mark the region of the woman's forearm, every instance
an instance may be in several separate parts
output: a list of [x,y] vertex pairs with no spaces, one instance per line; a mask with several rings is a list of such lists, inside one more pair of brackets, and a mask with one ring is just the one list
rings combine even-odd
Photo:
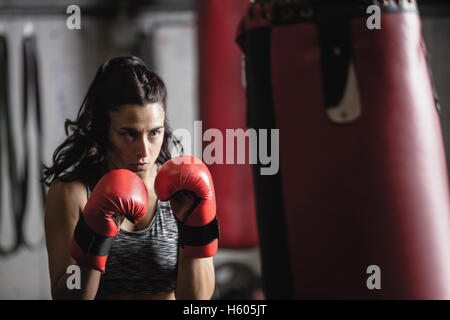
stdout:
[[213,293],[215,284],[215,278],[213,261],[213,257],[205,258],[188,258],[183,255],[183,249],[180,248],[178,267],[177,284],[175,294],[177,299],[192,299],[205,300],[210,299]]
[[[80,272],[75,271],[73,274],[67,273],[62,274],[55,284],[52,285],[52,298],[59,300],[91,300],[95,299],[98,289],[101,275],[100,271],[95,270],[93,269],[80,267]],[[73,285],[75,281],[79,281],[79,286]],[[79,279],[74,279],[74,277],[79,277]]]

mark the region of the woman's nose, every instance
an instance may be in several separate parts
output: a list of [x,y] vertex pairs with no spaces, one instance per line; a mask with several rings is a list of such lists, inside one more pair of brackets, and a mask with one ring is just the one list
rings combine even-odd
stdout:
[[146,138],[147,137],[142,137],[137,141],[136,152],[137,156],[140,158],[144,158],[148,156],[149,152],[149,143]]

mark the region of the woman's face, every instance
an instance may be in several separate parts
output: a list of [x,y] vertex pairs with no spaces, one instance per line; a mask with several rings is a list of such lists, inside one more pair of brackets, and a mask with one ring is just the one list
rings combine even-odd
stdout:
[[135,172],[143,178],[150,170],[154,169],[155,162],[160,152],[163,141],[165,113],[161,103],[149,103],[144,106],[136,105],[125,105],[118,110],[110,113],[109,144],[109,148],[107,154],[107,161],[110,169],[127,169]]

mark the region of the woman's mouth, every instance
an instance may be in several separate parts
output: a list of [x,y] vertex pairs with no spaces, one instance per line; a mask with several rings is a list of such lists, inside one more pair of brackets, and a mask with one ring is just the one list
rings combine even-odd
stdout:
[[144,171],[146,167],[149,164],[147,163],[134,163],[136,164],[131,164],[132,171]]

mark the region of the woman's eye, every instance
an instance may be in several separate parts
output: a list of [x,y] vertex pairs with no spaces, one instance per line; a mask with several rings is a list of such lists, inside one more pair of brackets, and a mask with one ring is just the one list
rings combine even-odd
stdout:
[[128,132],[122,132],[118,134],[121,136],[127,138],[133,138],[134,136],[132,133]]
[[149,135],[151,138],[155,138],[159,136],[160,132],[158,131],[151,131],[149,134]]

